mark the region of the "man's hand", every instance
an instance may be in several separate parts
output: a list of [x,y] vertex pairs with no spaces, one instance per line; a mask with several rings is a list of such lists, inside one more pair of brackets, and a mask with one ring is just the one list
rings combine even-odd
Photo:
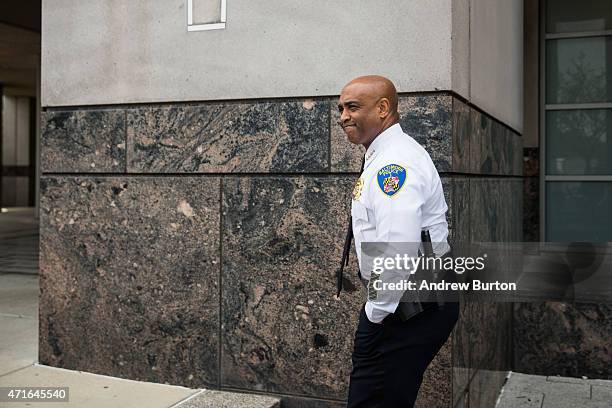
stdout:
[[382,310],[374,308],[372,303],[369,301],[367,302],[366,303],[365,308],[366,316],[371,323],[380,324],[381,324],[384,319],[389,313],[386,312]]

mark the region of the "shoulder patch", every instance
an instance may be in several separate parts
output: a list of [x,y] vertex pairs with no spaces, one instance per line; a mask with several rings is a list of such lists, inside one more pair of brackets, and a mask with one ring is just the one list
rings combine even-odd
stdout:
[[394,164],[389,164],[380,169],[377,174],[377,179],[379,187],[384,194],[390,197],[400,191],[406,179],[406,170],[402,166]]

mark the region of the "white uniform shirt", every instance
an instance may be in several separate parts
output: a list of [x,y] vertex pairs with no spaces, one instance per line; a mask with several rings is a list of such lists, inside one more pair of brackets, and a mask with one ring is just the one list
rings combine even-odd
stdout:
[[[429,230],[435,253],[439,256],[447,252],[450,248],[447,243],[448,229],[446,218],[447,205],[443,193],[440,177],[428,153],[411,137],[404,133],[400,125],[396,123],[377,136],[367,150],[365,157],[364,169],[354,188],[351,212],[355,244],[362,277],[370,280],[370,271],[361,269],[361,242],[406,242],[417,243],[421,241],[421,230]],[[378,323],[397,308],[402,293],[398,291],[396,299],[385,299],[367,300],[365,308],[368,319],[373,322]],[[405,271],[405,278],[409,279],[409,271]]]

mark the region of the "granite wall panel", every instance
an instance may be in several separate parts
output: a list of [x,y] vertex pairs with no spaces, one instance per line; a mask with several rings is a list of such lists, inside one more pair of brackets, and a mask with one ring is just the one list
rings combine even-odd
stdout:
[[452,152],[453,139],[452,134],[452,121],[453,97],[449,95],[424,95],[422,96],[412,96],[400,98],[398,108],[400,115],[400,123],[404,131],[411,136],[428,151],[439,173],[453,171]]
[[[430,154],[439,172],[452,171],[452,120],[453,96],[441,94],[439,95],[407,96],[399,96],[398,110],[400,114],[400,124],[403,130],[424,146]],[[358,172],[363,154],[363,149],[350,143],[339,124],[340,116],[337,106],[337,99],[331,103],[331,172]]]
[[329,151],[329,102],[322,100],[306,100],[302,101],[210,104],[130,109],[127,114],[128,156],[128,171],[139,173],[205,173],[209,172],[224,173],[238,172],[242,173],[275,172],[305,173],[327,171]]
[[502,215],[500,212],[504,202],[504,197],[501,196],[499,191],[499,182],[493,179],[485,178],[469,179],[470,215],[470,234],[472,242],[493,242],[500,239],[501,235],[499,219]]
[[[335,100],[305,99],[300,101],[241,103],[217,103],[147,106],[134,109],[81,109],[70,111],[48,111],[43,114],[42,137],[43,172],[124,172],[125,166],[130,173],[243,173],[278,172],[302,173],[327,171],[340,172],[358,172],[363,148],[349,144],[339,124],[339,115]],[[521,156],[513,153],[521,144],[521,138],[506,127],[483,113],[448,94],[404,95],[399,99],[400,122],[404,130],[427,149],[440,172],[464,172],[480,174],[521,174]]]
[[126,168],[126,114],[124,109],[96,109],[94,110],[54,111],[46,111],[41,113],[41,155],[40,160],[42,172],[69,172],[88,173],[111,172],[124,172]]
[[450,221],[452,221],[453,229],[454,234],[452,238],[452,242],[460,243],[465,242],[470,242],[471,238],[470,215],[470,206],[471,202],[470,195],[470,182],[469,178],[458,176],[452,176],[453,184],[452,213],[453,215]]
[[463,397],[465,393],[469,391],[469,384],[473,374],[470,369],[470,357],[472,337],[479,332],[474,326],[478,324],[475,318],[475,313],[471,310],[476,307],[476,303],[468,303],[463,300],[460,304],[460,313],[458,321],[453,331],[452,356],[452,406],[456,406]]
[[470,173],[470,147],[472,138],[472,133],[471,108],[465,103],[453,97],[452,104],[452,109],[453,113],[452,120],[452,137],[451,141],[452,145],[452,168],[454,172],[466,173]]
[[[507,175],[518,176],[522,174],[522,137],[501,123],[481,111],[450,95],[444,94],[433,94],[429,95],[403,95],[399,97],[398,109],[400,116],[400,123],[404,131],[420,143],[430,154],[439,172],[450,172],[483,175]],[[331,172],[358,172],[363,149],[348,142],[339,124],[340,116],[337,106],[337,101],[332,101],[331,106]]]
[[[501,175],[520,176],[522,172],[521,154],[522,138],[503,124],[475,108],[470,107],[470,124],[462,125],[470,128],[469,167],[469,172],[482,175]],[[461,116],[459,120],[463,120],[464,116]]]
[[510,137],[512,145],[511,149],[509,152],[509,161],[511,164],[511,174],[517,176],[524,175],[524,170],[523,145],[523,137],[515,133],[508,129],[510,133],[511,137]]
[[483,178],[469,180],[470,190],[470,237],[472,242],[516,242],[521,240],[522,204],[522,180],[518,178],[505,178],[501,179]]
[[612,374],[609,369],[612,364],[612,346],[610,342],[610,333],[612,333],[612,305],[604,304],[545,302],[536,303],[517,303],[514,307],[514,325],[513,329],[514,347],[514,364],[516,371],[541,375],[559,375],[569,377],[582,377],[612,379]]
[[[80,175],[43,177],[41,223],[41,363],[148,381],[282,394],[284,404],[291,407],[341,406],[346,397],[356,319],[365,295],[357,278],[354,251],[345,274],[345,289],[339,301],[335,299],[335,274],[341,254],[351,193],[364,150],[349,144],[340,127],[336,99],[297,100],[149,105],[114,109],[94,108],[46,112],[43,129],[45,172],[74,172]],[[511,177],[482,178],[490,173],[501,177],[521,173],[515,168],[520,136],[448,93],[400,96],[401,126],[428,150],[443,179],[451,242],[509,240],[521,234],[516,205],[521,194],[522,181]],[[493,351],[503,352],[509,313],[503,306],[487,309],[479,305],[463,305],[459,325],[426,372],[417,407],[447,407],[477,399],[484,400],[498,390],[498,375],[483,375],[488,369],[500,373],[505,361]],[[92,172],[119,173],[114,177],[87,175]]]
[[[342,399],[346,397],[354,328],[364,292],[343,293],[340,301],[335,301],[335,271],[340,260],[351,190],[356,177],[226,178],[223,182],[223,285],[222,308],[223,312],[222,385],[266,391]],[[345,273],[356,288],[361,286],[356,276],[356,264]]]
[[197,387],[216,383],[218,379],[218,336],[209,334],[219,331],[219,179],[151,178],[66,176],[41,178],[40,265],[40,361],[45,364],[138,380],[160,382]]
[[[510,358],[511,346],[510,342],[512,311],[511,305],[501,303],[463,302],[459,321],[454,331],[453,358],[453,406],[464,406],[469,400],[470,406],[492,406],[501,387],[506,373],[510,368]],[[455,210],[454,217],[457,232],[464,237],[454,242],[511,242],[519,238],[521,214],[520,197],[522,182],[519,178],[478,178],[469,177],[455,179],[453,206]],[[507,262],[502,259],[500,265],[504,268]]]
[[458,321],[453,331],[452,336],[453,340],[452,347],[452,380],[451,384],[452,390],[452,397],[451,406],[455,406],[460,403],[460,400],[465,399],[464,395],[469,391],[469,384],[472,377],[470,361],[473,337],[479,331],[473,327],[479,323],[475,320],[475,313],[471,310],[477,306],[464,300],[466,299],[460,299],[460,312]]

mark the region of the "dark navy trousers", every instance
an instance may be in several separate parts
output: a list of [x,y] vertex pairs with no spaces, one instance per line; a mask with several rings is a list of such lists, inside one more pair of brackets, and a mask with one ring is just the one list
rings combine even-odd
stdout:
[[363,306],[360,313],[358,326],[355,335],[352,359],[353,366],[350,378],[348,408],[378,408],[413,407],[420,387],[425,370],[448,338],[459,316],[459,303],[446,303],[441,309],[435,304],[429,304],[427,309],[403,323],[396,315],[390,315],[380,324],[369,322]]

